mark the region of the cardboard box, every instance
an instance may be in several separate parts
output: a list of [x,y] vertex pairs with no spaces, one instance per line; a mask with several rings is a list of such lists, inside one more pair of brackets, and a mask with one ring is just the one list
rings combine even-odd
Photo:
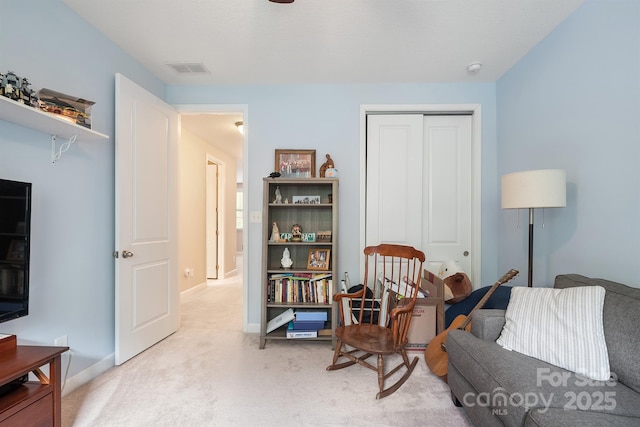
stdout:
[[408,333],[408,345],[405,347],[407,351],[424,351],[429,341],[436,336],[436,305],[429,302],[427,298],[421,298],[416,301],[414,308],[411,322]]
[[421,288],[430,295],[426,298],[418,298],[415,305],[410,327],[408,333],[408,343],[406,347],[407,351],[424,351],[429,341],[439,333],[444,330],[444,282],[438,277],[424,269],[424,276],[421,281]]

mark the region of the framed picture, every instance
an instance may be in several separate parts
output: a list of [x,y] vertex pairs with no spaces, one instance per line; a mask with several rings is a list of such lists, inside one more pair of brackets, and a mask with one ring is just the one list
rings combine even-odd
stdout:
[[320,204],[320,197],[319,195],[315,195],[313,196],[292,196],[292,200],[293,204]]
[[317,240],[318,242],[327,243],[332,241],[332,232],[330,231],[319,231],[317,234]]
[[330,257],[330,249],[313,249],[309,251],[307,269],[312,270],[323,270],[325,271],[329,269]]
[[25,240],[11,240],[6,257],[7,260],[12,261],[23,261],[25,254]]
[[283,178],[308,178],[315,177],[315,150],[301,150],[275,149],[275,171],[279,172]]

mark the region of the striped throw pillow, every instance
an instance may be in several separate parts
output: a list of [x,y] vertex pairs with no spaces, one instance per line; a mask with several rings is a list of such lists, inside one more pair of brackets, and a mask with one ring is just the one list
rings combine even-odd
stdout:
[[603,327],[603,309],[605,290],[602,286],[585,286],[562,289],[513,287],[505,315],[506,322],[500,336],[496,341],[503,348],[527,355],[576,373],[591,379],[605,381],[610,378],[610,368]]

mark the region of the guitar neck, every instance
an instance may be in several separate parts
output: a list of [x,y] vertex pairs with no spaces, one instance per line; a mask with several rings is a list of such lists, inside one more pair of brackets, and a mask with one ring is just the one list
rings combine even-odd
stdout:
[[472,315],[475,311],[481,308],[485,305],[487,301],[500,285],[508,282],[516,276],[520,272],[512,269],[503,276],[497,281],[493,285],[471,311],[463,322],[458,329],[464,329],[468,324],[471,321]]

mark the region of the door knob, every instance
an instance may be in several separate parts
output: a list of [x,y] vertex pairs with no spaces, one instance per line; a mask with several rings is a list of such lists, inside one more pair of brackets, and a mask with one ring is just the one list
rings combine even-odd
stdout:
[[125,258],[129,258],[134,256],[134,253],[130,251],[124,250],[122,253],[122,257]]
[[464,251],[463,254],[465,257],[469,256],[469,251]]

